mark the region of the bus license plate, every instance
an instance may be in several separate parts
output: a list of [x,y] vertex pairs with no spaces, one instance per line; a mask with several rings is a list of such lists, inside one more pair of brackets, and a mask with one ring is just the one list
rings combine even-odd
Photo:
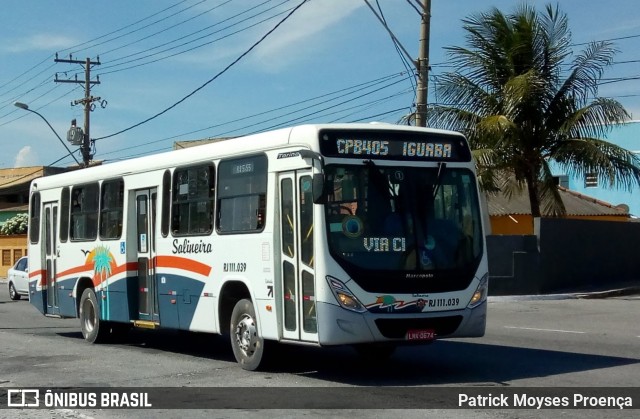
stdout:
[[429,341],[435,339],[435,331],[431,329],[425,329],[423,330],[408,330],[407,335],[407,340],[412,341]]

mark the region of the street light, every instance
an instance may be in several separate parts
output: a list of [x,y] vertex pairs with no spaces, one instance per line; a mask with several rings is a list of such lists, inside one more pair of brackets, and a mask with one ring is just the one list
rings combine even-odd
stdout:
[[58,134],[45,117],[36,111],[29,109],[29,107],[26,103],[16,102],[15,101],[14,106],[33,113],[37,115],[44,120],[49,127],[53,132],[69,153],[75,160],[79,167],[83,167],[80,163],[69,148],[64,142]]

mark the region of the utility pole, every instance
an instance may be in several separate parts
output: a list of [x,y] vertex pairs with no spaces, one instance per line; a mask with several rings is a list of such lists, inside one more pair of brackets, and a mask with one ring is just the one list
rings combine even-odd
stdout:
[[[390,36],[395,44],[415,66],[418,74],[417,85],[416,99],[415,126],[426,127],[427,113],[427,96],[428,82],[429,60],[430,24],[431,10],[431,0],[408,0],[409,2],[421,16],[421,23],[419,53],[419,57],[415,61],[393,33],[382,16],[375,10],[368,0],[363,0],[383,26]],[[422,8],[422,11],[412,5],[412,1]]]
[[59,59],[56,52],[55,62],[84,65],[85,75],[85,80],[78,80],[77,76],[71,80],[62,80],[55,76],[55,82],[60,83],[71,83],[84,84],[85,88],[85,96],[81,99],[75,100],[70,104],[73,106],[80,104],[84,105],[84,131],[81,149],[84,168],[88,166],[93,157],[91,153],[90,126],[90,113],[94,106],[92,106],[93,102],[101,100],[101,98],[91,96],[91,85],[100,84],[99,77],[92,81],[90,73],[92,65],[101,65],[98,57],[97,61],[93,61],[89,58],[82,60],[74,60],[70,54],[68,59]]
[[422,0],[421,26],[420,35],[419,55],[416,64],[418,74],[416,100],[416,126],[426,127],[427,115],[428,72],[429,68],[429,47],[431,7],[431,0]]

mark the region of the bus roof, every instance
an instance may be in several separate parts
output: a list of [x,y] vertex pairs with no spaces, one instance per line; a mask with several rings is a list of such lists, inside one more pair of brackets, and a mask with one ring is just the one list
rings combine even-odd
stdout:
[[312,148],[317,148],[317,134],[321,129],[360,130],[381,130],[426,132],[447,135],[462,135],[455,132],[430,128],[425,128],[384,123],[341,123],[337,124],[307,124],[227,139],[178,150],[174,150],[90,167],[80,171],[76,170],[55,175],[38,178],[32,182],[32,189],[36,183],[39,189],[88,182],[130,174],[163,169],[172,166],[182,166],[210,160],[224,158],[240,154],[257,153],[288,146],[298,146]]

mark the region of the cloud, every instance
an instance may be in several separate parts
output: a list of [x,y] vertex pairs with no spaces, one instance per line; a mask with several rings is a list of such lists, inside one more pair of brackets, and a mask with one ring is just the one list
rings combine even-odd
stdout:
[[18,153],[16,157],[14,167],[21,167],[36,166],[38,161],[37,153],[33,150],[31,146],[26,146],[21,148]]
[[[312,37],[317,40],[327,36],[326,29],[332,26],[346,18],[365,4],[360,1],[330,0],[324,0],[320,2],[311,1],[305,4],[287,21],[266,40],[255,53],[260,59],[270,58],[271,63],[279,62],[280,65],[284,65],[283,61],[288,57],[293,59],[296,54],[291,54],[292,49],[300,53],[300,48],[295,48],[303,43],[307,43]],[[312,51],[313,47],[307,50]]]
[[29,51],[47,51],[63,49],[78,43],[74,39],[63,36],[48,34],[38,34],[23,38],[16,40],[5,41],[0,48],[5,52],[18,53]]
[[[259,61],[261,69],[265,70],[265,64],[269,65],[271,71],[285,67],[293,61],[301,59],[306,54],[313,54],[317,43],[325,42],[331,35],[328,28],[344,20],[359,8],[364,7],[364,3],[360,0],[323,0],[321,1],[309,1],[297,10],[292,16],[265,39],[250,55],[249,59]],[[216,43],[203,53],[203,50],[177,57],[180,61],[194,65],[205,65],[218,66],[222,63],[227,63],[241,54],[285,16],[286,12],[242,34],[228,43]]]

